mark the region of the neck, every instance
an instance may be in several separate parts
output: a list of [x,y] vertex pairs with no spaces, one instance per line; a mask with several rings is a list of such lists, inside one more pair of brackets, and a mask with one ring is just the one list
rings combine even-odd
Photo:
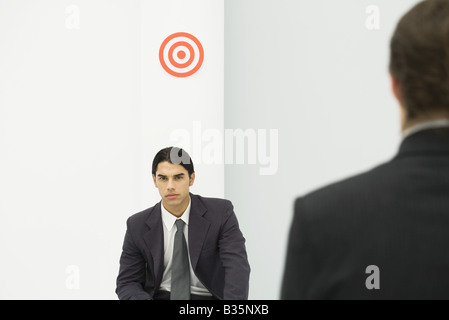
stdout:
[[171,214],[177,217],[177,218],[181,217],[187,208],[190,202],[190,197],[187,197],[187,199],[185,202],[175,206],[171,206],[167,204],[162,201],[162,203],[165,209]]
[[407,127],[407,129],[403,130],[402,133],[402,138],[404,139],[409,136],[417,132],[428,129],[447,128],[449,127],[449,118],[438,118],[438,119],[423,121],[425,122],[418,122],[412,126]]
[[417,126],[417,125],[433,121],[442,120],[442,121],[449,120],[449,113],[445,112],[440,112],[438,113],[433,113],[428,115],[415,118],[411,120],[404,117],[403,119],[404,119],[402,123],[402,132],[406,132],[407,131],[413,127]]

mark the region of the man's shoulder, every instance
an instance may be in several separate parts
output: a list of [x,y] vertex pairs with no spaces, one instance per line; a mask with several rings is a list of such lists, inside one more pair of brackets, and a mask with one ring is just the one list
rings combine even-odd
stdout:
[[204,219],[217,226],[219,226],[227,221],[235,221],[232,219],[236,219],[236,215],[234,211],[234,207],[231,201],[227,199],[215,197],[205,197],[203,196],[190,194],[192,201],[192,210],[195,210],[196,214],[200,214]]
[[350,202],[362,202],[367,199],[371,199],[379,193],[387,192],[387,190],[391,184],[394,174],[394,165],[392,161],[378,165],[371,169],[331,183],[325,186],[316,189],[302,196],[296,197],[296,203],[303,203],[309,206],[315,205],[335,207]]
[[200,195],[196,195],[191,193],[190,194],[192,201],[192,207],[199,211],[208,212],[208,215],[213,214],[211,215],[215,217],[232,213],[234,208],[231,201],[223,198],[213,197],[205,197]]
[[370,219],[375,219],[384,214],[381,206],[385,203],[390,203],[394,192],[389,192],[388,176],[394,171],[390,163],[385,163],[369,170],[329,184],[296,198],[293,205],[294,209],[294,224],[303,230],[313,230],[317,237],[330,237],[330,239],[346,239],[346,235],[351,235],[358,230],[361,223],[369,223]]
[[232,206],[232,205],[231,201],[223,198],[213,197],[206,197],[199,195],[190,193],[191,198],[196,200],[200,202],[207,207],[226,206]]
[[153,206],[136,213],[135,213],[128,217],[128,223],[132,223],[132,224],[136,223],[139,224],[142,222],[146,221],[155,210],[158,207],[160,207],[160,201]]

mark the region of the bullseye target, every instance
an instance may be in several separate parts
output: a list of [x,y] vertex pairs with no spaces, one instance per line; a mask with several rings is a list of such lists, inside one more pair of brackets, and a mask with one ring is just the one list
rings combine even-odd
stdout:
[[166,38],[161,45],[159,52],[159,56],[160,62],[165,71],[174,76],[179,77],[187,77],[199,70],[203,62],[204,56],[203,48],[199,40],[191,34],[183,32],[179,32],[171,35]]

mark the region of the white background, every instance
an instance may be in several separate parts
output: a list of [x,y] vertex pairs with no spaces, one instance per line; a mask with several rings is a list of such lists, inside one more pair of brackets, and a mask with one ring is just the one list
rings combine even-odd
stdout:
[[[390,91],[387,68],[389,39],[399,17],[418,1],[312,0],[172,0],[168,1],[112,0],[39,0],[0,0],[0,195],[0,299],[116,299],[115,283],[127,216],[154,205],[160,198],[151,181],[151,161],[158,149],[177,143],[169,138],[176,129],[189,133],[182,143],[193,148],[194,124],[199,122],[203,129],[279,129],[279,168],[275,175],[259,176],[259,166],[246,164],[200,164],[196,166],[197,180],[191,191],[206,196],[226,197],[232,201],[246,239],[251,268],[250,299],[278,299],[283,268],[286,241],[295,197],[325,184],[365,170],[394,156],[400,141],[398,108]],[[159,46],[168,35],[181,31],[192,33],[201,41],[205,50],[205,59],[200,71],[188,78],[174,78],[163,70],[158,59]],[[380,10],[380,29],[368,30],[366,7],[376,4]],[[79,26],[74,27],[73,9],[79,10]],[[194,162],[200,155],[192,152]]]

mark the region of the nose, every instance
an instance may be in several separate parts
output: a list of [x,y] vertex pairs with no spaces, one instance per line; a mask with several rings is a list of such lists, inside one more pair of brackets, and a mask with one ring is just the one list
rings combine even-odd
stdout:
[[167,189],[170,190],[174,189],[174,183],[173,179],[170,178],[169,180],[168,178]]

